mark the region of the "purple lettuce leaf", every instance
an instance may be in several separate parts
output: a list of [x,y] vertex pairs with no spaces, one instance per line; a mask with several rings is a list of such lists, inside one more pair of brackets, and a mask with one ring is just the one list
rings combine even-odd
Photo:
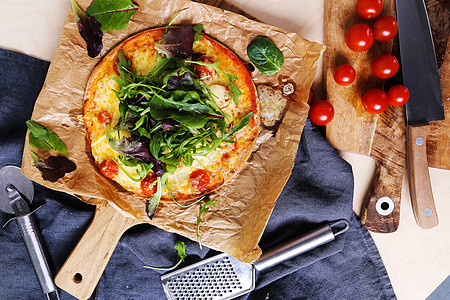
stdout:
[[94,17],[90,16],[83,11],[78,5],[75,0],[72,0],[72,6],[74,13],[78,29],[82,37],[86,42],[88,55],[93,58],[99,55],[103,47],[102,43],[103,33],[101,30],[101,25]]
[[173,76],[168,79],[167,84],[167,89],[170,90],[181,90],[186,91],[195,89],[195,84],[193,75],[189,72],[186,72],[179,76]]
[[175,57],[183,59],[187,59],[193,55],[192,47],[194,42],[196,32],[192,26],[182,26],[178,28],[169,28],[162,38],[159,42],[155,44],[155,48],[161,53],[165,55],[170,58]]
[[44,180],[55,182],[60,178],[64,177],[65,174],[73,171],[77,168],[75,163],[64,156],[49,156],[45,161],[39,160],[35,161],[35,165],[40,171]]
[[115,150],[121,153],[137,159],[143,162],[148,164],[153,163],[152,171],[159,177],[163,175],[164,171],[162,162],[151,155],[149,151],[149,144],[150,140],[148,138],[135,136],[133,136],[123,139],[122,141],[114,139],[109,139],[108,141],[110,146]]

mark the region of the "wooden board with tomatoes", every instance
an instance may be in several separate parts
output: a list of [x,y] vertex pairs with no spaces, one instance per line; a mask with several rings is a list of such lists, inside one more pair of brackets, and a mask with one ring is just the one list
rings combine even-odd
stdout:
[[[377,161],[377,169],[370,192],[363,206],[361,220],[365,227],[374,232],[394,232],[398,227],[400,216],[400,203],[403,177],[406,171],[405,128],[405,114],[403,105],[409,97],[408,91],[401,85],[401,77],[399,73],[397,30],[395,19],[395,0],[347,0],[338,2],[329,0],[325,2],[325,42],[327,49],[324,62],[327,100],[331,102],[335,110],[335,118],[326,126],[326,137],[335,148],[368,155]],[[442,134],[430,135],[436,154],[449,148],[442,144]],[[355,70],[356,76],[351,84],[344,84],[348,77],[354,76],[348,67],[345,73],[340,68],[344,65],[349,65]],[[440,162],[439,167],[449,168],[448,163]],[[436,166],[434,158],[430,158],[431,166]],[[441,124],[439,128],[447,125]]]

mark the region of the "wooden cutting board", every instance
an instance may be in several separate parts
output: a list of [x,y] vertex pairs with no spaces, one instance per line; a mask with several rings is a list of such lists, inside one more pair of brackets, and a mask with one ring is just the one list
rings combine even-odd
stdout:
[[[345,33],[353,25],[357,23],[372,23],[359,17],[356,12],[356,1],[350,0],[335,1],[325,0],[325,44],[327,48],[324,59],[326,90],[327,98],[335,108],[335,117],[326,129],[326,136],[328,140],[335,148],[371,156],[377,162],[377,169],[370,192],[367,196],[361,214],[361,221],[368,230],[379,232],[393,232],[398,228],[400,217],[400,203],[403,177],[406,171],[406,155],[405,116],[404,107],[389,107],[384,113],[377,116],[368,114],[361,105],[361,99],[364,92],[371,88],[388,89],[384,81],[376,78],[372,73],[370,66],[374,59],[381,54],[390,53],[398,57],[398,46],[396,38],[389,42],[381,42],[375,41],[371,49],[362,53],[356,53],[349,49],[345,43]],[[447,117],[445,121],[434,122],[427,144],[429,159],[429,166],[450,169],[449,122]],[[341,87],[334,82],[333,75],[334,69],[344,63],[350,63],[357,72],[357,78],[351,86]],[[448,77],[443,74],[441,76],[444,103],[446,107],[446,113],[448,117]],[[390,15],[395,17],[395,0],[384,0],[384,9],[381,15]],[[430,1],[434,8],[433,12],[429,10],[431,20],[439,20],[438,16],[442,17],[442,10],[436,8],[438,1]],[[376,211],[380,211],[389,214],[383,215]],[[436,21],[435,27],[442,22]],[[442,28],[448,32],[448,28]]]
[[[131,227],[144,222],[127,217],[109,204],[97,205],[94,217],[91,223],[66,260],[55,277],[55,281],[56,285],[70,294],[79,299],[87,299],[91,296],[97,285],[109,261],[112,254],[124,232]],[[200,0],[199,2],[211,5],[242,14],[252,19],[254,18],[240,10],[236,7],[224,1],[208,0]]]

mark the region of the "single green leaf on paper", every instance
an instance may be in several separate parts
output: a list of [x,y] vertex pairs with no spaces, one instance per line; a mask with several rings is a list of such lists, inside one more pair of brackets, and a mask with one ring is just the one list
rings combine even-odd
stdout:
[[25,122],[27,126],[30,131],[29,136],[29,144],[33,147],[42,150],[55,150],[59,152],[64,155],[68,153],[65,145],[62,141],[54,132],[47,128],[31,120]]
[[101,25],[101,31],[116,30],[120,30],[124,29],[127,25],[130,19],[133,15],[139,8],[138,6],[133,3],[129,0],[94,0],[86,11],[86,13],[95,18]]
[[279,49],[271,40],[264,38],[256,38],[251,42],[247,48],[247,54],[250,60],[261,73],[268,75],[272,75],[278,72],[281,68],[284,63],[284,55]]

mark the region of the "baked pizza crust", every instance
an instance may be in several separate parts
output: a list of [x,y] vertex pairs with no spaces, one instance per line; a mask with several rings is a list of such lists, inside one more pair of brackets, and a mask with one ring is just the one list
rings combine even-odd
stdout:
[[[194,199],[212,192],[227,182],[238,173],[248,159],[254,147],[259,130],[260,110],[256,89],[246,65],[230,50],[210,37],[202,34],[202,38],[194,43],[193,50],[205,60],[212,63],[220,61],[219,68],[226,73],[239,77],[234,82],[243,94],[239,96],[239,102],[236,107],[232,101],[228,101],[226,106],[221,109],[226,114],[232,117],[232,122],[235,126],[247,113],[254,112],[249,124],[233,136],[234,143],[222,143],[221,147],[204,157],[195,157],[192,167],[180,166],[173,175],[169,173],[167,181],[168,191],[165,187],[160,201],[172,201],[172,197],[179,201]],[[112,128],[119,122],[119,100],[113,90],[119,90],[120,86],[111,76],[119,76],[115,64],[118,60],[119,53],[122,49],[126,58],[132,60],[131,69],[138,74],[146,74],[154,69],[158,52],[154,47],[154,43],[160,40],[166,28],[158,28],[145,31],[129,38],[121,43],[109,52],[96,67],[92,73],[87,85],[84,100],[84,119],[88,141],[90,145],[93,158],[101,173],[107,177],[117,182],[127,190],[143,197],[149,197],[154,191],[144,187],[142,183],[133,182],[114,162],[121,163],[118,157],[120,153],[112,149],[109,145],[105,135],[105,124],[109,123]],[[229,86],[228,80],[219,73],[203,80],[206,86],[212,90],[221,92]],[[137,174],[135,169],[122,165],[130,174]],[[155,176],[151,170],[146,180],[155,181]],[[220,107],[224,103],[217,103]]]

